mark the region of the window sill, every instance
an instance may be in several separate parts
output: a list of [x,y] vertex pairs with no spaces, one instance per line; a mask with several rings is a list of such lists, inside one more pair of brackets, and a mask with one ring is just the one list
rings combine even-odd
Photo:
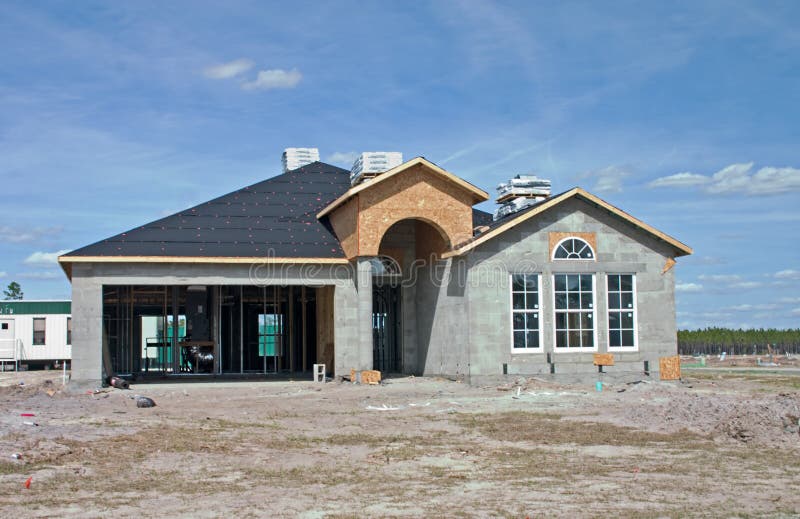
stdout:
[[632,346],[614,347],[610,347],[610,346],[607,348],[609,352],[621,353],[628,352],[638,352],[639,350],[638,346]]
[[512,355],[523,355],[540,354],[544,354],[543,348],[540,347],[536,348],[526,348],[522,349],[522,348],[517,349],[515,348],[511,350]]

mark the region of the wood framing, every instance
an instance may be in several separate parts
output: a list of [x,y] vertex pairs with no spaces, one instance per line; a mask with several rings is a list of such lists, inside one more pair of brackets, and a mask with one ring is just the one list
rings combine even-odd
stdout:
[[474,199],[474,203],[482,202],[489,199],[488,193],[467,182],[455,175],[441,168],[435,164],[422,157],[416,157],[386,172],[381,174],[369,181],[353,187],[320,212],[316,217],[321,218],[327,215],[346,201],[359,193],[389,180],[397,175],[421,165],[455,185],[472,194]]
[[334,359],[334,293],[335,287],[331,286],[324,286],[316,289],[316,330],[317,334],[316,341],[316,358],[318,364],[324,364],[329,375],[333,373]]
[[423,159],[415,159],[379,176],[367,183],[354,187],[320,213],[319,218],[327,216],[336,235],[340,242],[349,260],[359,256],[374,256],[379,254],[381,240],[391,226],[403,220],[414,220],[428,224],[438,236],[426,235],[426,247],[436,254],[440,254],[450,249],[453,244],[462,242],[472,237],[472,205],[489,198],[487,194]]
[[674,267],[676,263],[675,259],[670,257],[666,261],[664,266],[662,269],[661,274],[665,274]]

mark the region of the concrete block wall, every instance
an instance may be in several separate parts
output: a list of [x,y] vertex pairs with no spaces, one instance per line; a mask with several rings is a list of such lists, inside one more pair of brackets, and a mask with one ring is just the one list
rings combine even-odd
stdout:
[[[675,253],[669,245],[603,211],[577,199],[571,199],[554,209],[526,222],[479,246],[463,260],[468,271],[466,287],[468,317],[471,375],[476,376],[501,374],[504,363],[509,373],[530,374],[549,372],[548,353],[556,372],[597,372],[592,364],[594,352],[555,351],[553,273],[592,273],[595,277],[595,308],[596,352],[608,352],[608,337],[606,273],[635,273],[638,346],[638,351],[613,351],[617,365],[638,370],[643,369],[643,361],[648,360],[652,371],[658,371],[658,357],[677,354],[673,271],[662,274],[665,261]],[[540,274],[540,332],[542,336],[542,348],[534,353],[512,353],[510,278],[512,272],[531,272]],[[576,260],[550,261],[548,232],[595,232],[597,242],[596,261]]]
[[[102,381],[102,286],[108,285],[277,285],[334,286],[334,367],[336,375],[349,374],[350,368],[369,369],[372,363],[371,340],[371,318],[365,322],[359,318],[359,301],[367,293],[371,313],[371,288],[360,292],[356,288],[355,266],[351,264],[316,265],[218,264],[103,263],[75,263],[72,274],[72,314],[73,318],[72,375],[73,388],[94,387]],[[369,354],[364,350],[359,329],[365,326],[369,328]]]

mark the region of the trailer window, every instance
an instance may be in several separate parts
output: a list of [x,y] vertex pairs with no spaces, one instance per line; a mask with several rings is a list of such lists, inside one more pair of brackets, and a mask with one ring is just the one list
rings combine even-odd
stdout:
[[33,318],[33,345],[45,345],[46,336],[45,338],[46,318]]

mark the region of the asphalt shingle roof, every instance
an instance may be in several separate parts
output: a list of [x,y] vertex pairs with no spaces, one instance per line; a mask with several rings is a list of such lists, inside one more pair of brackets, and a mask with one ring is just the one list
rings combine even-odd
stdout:
[[238,190],[207,202],[68,253],[66,256],[144,256],[229,257],[322,258],[345,258],[338,240],[330,229],[316,218],[317,213],[350,188],[349,171],[319,162],[314,163]]
[[[349,171],[319,161],[233,192],[161,219],[146,224],[68,253],[66,257],[87,256],[110,257],[115,256],[216,257],[334,258],[345,258],[344,253],[326,218],[318,220],[316,215],[350,188]],[[473,208],[473,227],[491,224],[491,214]]]

